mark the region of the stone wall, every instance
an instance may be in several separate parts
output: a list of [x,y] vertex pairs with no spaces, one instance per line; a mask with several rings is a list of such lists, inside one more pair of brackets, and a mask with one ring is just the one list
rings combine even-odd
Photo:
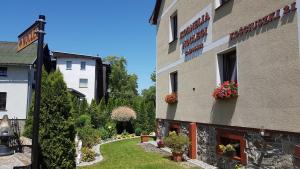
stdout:
[[[258,131],[243,129],[238,131],[236,128],[226,127],[218,127],[202,124],[197,124],[197,151],[198,159],[207,163],[211,165],[219,167],[221,169],[234,169],[236,164],[240,163],[239,161],[233,160],[223,156],[216,153],[217,141],[217,129],[225,129],[229,131],[231,130],[235,132],[239,131],[246,134],[242,134],[246,142],[245,152],[247,156],[247,164],[244,168],[249,169],[300,169],[300,159],[294,158],[295,146],[300,144],[300,134],[291,134],[276,132],[268,133],[267,131],[265,136],[261,136],[260,132]],[[172,121],[164,120],[159,120],[157,126],[157,130],[163,137],[167,135],[169,131],[169,126]],[[180,131],[185,134],[189,135],[189,122],[180,122]],[[188,151],[184,152],[187,154]]]

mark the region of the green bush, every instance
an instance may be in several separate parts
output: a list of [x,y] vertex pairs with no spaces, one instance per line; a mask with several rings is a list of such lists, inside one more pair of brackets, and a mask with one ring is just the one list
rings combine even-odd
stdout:
[[100,137],[102,140],[105,140],[111,137],[110,136],[109,130],[108,132],[105,128],[101,128],[99,129]]
[[76,118],[75,125],[77,128],[81,128],[87,125],[91,124],[91,117],[88,115],[86,114],[82,114],[84,115],[80,115],[77,119]]
[[95,152],[87,147],[83,147],[81,150],[82,154],[82,161],[87,162],[93,161],[94,160],[96,155]]
[[88,147],[90,148],[98,143],[99,143],[100,139],[100,131],[96,129],[94,129],[90,126],[88,125],[86,126],[78,129],[78,135],[79,137],[82,141],[84,147]]
[[181,133],[177,134],[174,130],[173,132],[170,132],[168,137],[167,135],[167,137],[163,139],[163,141],[167,147],[168,147],[173,151],[171,152],[180,153],[184,152],[185,147],[189,145],[189,139],[185,134]]
[[140,128],[136,128],[135,131],[135,135],[140,136],[142,132],[142,129]]
[[111,138],[117,133],[116,130],[116,125],[117,124],[113,123],[110,122],[106,124],[105,127],[105,128],[109,135],[109,138]]

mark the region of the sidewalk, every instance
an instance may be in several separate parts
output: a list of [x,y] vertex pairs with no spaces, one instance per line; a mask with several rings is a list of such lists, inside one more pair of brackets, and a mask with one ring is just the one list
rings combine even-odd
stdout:
[[[217,169],[217,167],[210,165],[202,161],[196,159],[192,159],[188,158],[185,154],[183,158],[186,160],[186,161],[191,163],[204,169]],[[143,143],[147,144],[150,144],[156,147],[157,147],[157,142],[155,141],[150,141],[146,142]],[[171,154],[171,150],[167,147],[163,147],[165,148],[159,148],[162,150],[166,152]]]

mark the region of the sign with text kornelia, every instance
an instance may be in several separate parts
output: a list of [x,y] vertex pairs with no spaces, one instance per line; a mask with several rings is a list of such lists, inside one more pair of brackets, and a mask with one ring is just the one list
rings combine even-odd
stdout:
[[195,57],[200,56],[202,53],[203,47],[207,44],[211,42],[212,23],[211,18],[211,13],[212,9],[211,5],[209,5],[201,11],[195,16],[180,28],[180,57],[185,59],[183,60],[187,61],[190,60]]
[[31,44],[38,40],[38,36],[36,32],[37,32],[38,28],[38,23],[36,22],[32,25],[22,33],[18,36],[18,45],[17,50],[18,52],[25,48]]
[[279,9],[268,14],[247,25],[241,27],[237,30],[234,31],[229,34],[230,38],[230,41],[235,40],[242,36],[247,34],[260,28],[268,24],[269,23],[273,22],[297,10],[296,6],[296,2],[294,2],[289,5],[287,5],[281,9]]

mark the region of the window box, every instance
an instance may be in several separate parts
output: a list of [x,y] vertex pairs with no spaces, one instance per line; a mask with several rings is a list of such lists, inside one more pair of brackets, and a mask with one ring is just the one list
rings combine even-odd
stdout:
[[212,95],[215,99],[226,99],[234,97],[237,97],[238,95],[238,83],[234,81],[225,81],[225,82],[215,89]]
[[173,92],[174,93],[169,94],[165,96],[165,102],[169,104],[172,104],[177,103],[177,94]]

